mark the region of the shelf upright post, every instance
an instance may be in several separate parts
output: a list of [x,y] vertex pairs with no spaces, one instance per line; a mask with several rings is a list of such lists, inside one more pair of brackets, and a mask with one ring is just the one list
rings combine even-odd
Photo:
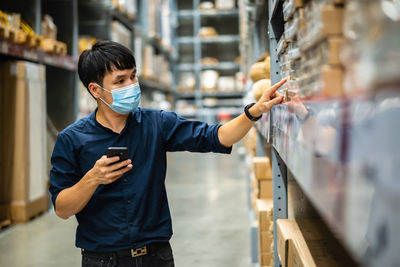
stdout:
[[202,95],[200,83],[201,83],[200,76],[200,71],[201,49],[201,44],[200,40],[198,36],[200,30],[201,24],[200,26],[201,22],[200,14],[198,10],[199,4],[200,4],[200,0],[193,0],[193,11],[194,13],[193,18],[194,36],[193,34],[194,46],[194,61],[196,82],[195,93],[195,100],[197,109],[200,110],[202,109]]
[[178,8],[177,1],[175,0],[171,0],[170,2],[171,16],[170,22],[171,32],[171,45],[173,48],[173,50],[170,56],[170,65],[173,77],[172,76],[173,85],[172,83],[173,89],[172,87],[173,99],[173,108],[174,110],[176,106],[175,104],[177,100],[177,96],[178,90],[177,92],[178,84],[178,73],[179,69],[177,57],[177,53],[179,50],[179,45],[177,40],[178,36],[177,34],[178,20]]
[[[274,244],[278,243],[277,242],[277,228],[276,219],[286,219],[288,216],[287,185],[287,169],[286,165],[279,155],[275,148],[272,148],[272,160],[273,182],[273,205],[274,209],[273,213],[274,221]],[[270,22],[274,7],[279,0],[269,0],[268,4],[269,14],[268,26],[269,34],[269,42],[271,65],[271,83],[274,84],[278,82],[281,78],[281,72],[278,58],[276,50],[278,41],[279,41],[275,35]],[[277,251],[277,247],[275,244],[274,249],[274,266],[278,267],[282,266],[279,259]],[[271,127],[271,115],[269,121]],[[270,130],[273,129],[269,126]]]
[[[79,57],[78,52],[78,41],[79,37],[78,10],[78,0],[72,0],[72,43],[74,44],[71,48],[71,54],[74,58],[78,58]],[[75,119],[79,118],[78,117],[79,111],[79,78],[77,74],[77,71],[75,71],[74,74],[75,79],[74,84],[75,97],[74,106],[74,111]]]
[[287,208],[288,207],[287,200],[287,168],[284,162],[279,155],[277,151],[273,147],[272,152],[272,160],[273,182],[273,209],[274,231],[274,267],[280,267],[282,266],[279,259],[277,251],[277,228],[276,219],[287,219],[288,215]]

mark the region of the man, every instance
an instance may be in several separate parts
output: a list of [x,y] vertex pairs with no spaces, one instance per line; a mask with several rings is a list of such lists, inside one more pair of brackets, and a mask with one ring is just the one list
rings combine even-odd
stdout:
[[[59,133],[53,152],[50,179],[51,183],[50,190],[56,214],[64,220],[75,214],[78,224],[76,236],[76,246],[82,249],[82,266],[174,266],[172,251],[169,242],[172,235],[171,218],[165,189],[166,151],[184,151],[230,153],[232,145],[240,140],[253,125],[255,120],[270,109],[275,104],[282,103],[283,97],[275,91],[285,82],[284,80],[265,92],[259,102],[246,109],[246,113],[223,125],[210,125],[200,122],[186,120],[171,112],[138,108],[140,97],[140,88],[136,74],[135,60],[130,50],[117,43],[109,41],[103,41],[95,44],[91,50],[85,50],[79,58],[78,69],[79,77],[90,93],[97,101],[98,107],[91,115],[76,122]],[[105,157],[107,147],[122,147],[129,148],[129,159],[118,163],[119,157]]]

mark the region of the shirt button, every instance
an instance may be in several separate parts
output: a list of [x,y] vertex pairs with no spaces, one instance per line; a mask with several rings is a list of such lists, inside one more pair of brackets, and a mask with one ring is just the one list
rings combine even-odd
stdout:
[[126,177],[125,179],[124,177],[123,182],[125,182],[126,184],[127,180]]
[[130,224],[130,226],[133,226],[134,225],[132,221]]
[[127,203],[130,204],[131,202],[132,201],[128,200]]

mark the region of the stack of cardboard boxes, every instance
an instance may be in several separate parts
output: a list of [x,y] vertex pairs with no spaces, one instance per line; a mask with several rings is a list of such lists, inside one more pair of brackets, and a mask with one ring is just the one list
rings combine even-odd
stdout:
[[273,266],[273,208],[272,168],[268,157],[253,157],[253,172],[251,175],[251,199],[253,208],[257,216],[258,226],[258,257],[260,266]]
[[244,146],[248,154],[248,158],[251,162],[249,166],[251,190],[250,192],[251,198],[251,206],[255,214],[258,228],[258,233],[257,237],[258,243],[258,261],[260,266],[273,266],[274,245],[273,230],[273,205],[272,168],[270,159],[267,157],[257,157],[257,133],[255,128],[252,128],[244,139]]
[[273,239],[274,241],[273,232],[273,203],[272,199],[258,199],[256,202],[256,206],[258,226],[258,261],[261,266],[273,266],[274,250]]
[[46,128],[46,105],[45,66],[22,61],[13,62],[1,62],[0,67],[1,78],[0,83],[0,189],[1,194],[0,213],[3,221],[11,220],[13,222],[25,222],[42,212],[46,211],[48,206],[47,189],[48,174],[47,167]]
[[282,77],[291,77],[285,86],[290,92],[285,95],[298,95],[302,97],[325,96],[339,96],[343,94],[343,67],[340,60],[340,52],[344,43],[343,32],[343,14],[344,8],[342,0],[313,1],[297,0],[285,0],[283,3],[283,17],[285,21],[284,32],[277,46],[277,51],[282,71]]

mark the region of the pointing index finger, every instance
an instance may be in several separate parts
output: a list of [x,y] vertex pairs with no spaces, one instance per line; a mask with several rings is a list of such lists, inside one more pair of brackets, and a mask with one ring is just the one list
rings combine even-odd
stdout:
[[288,78],[283,78],[282,80],[275,84],[268,90],[269,94],[273,94],[274,93],[285,83],[286,83],[287,79]]

